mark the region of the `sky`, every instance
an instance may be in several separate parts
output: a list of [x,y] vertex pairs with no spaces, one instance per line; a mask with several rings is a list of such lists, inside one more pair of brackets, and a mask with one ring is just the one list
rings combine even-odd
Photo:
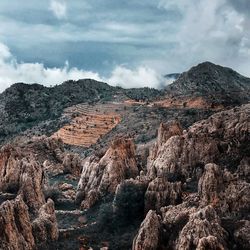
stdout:
[[0,92],[15,82],[38,83],[48,86],[61,83],[69,79],[91,78],[127,88],[147,86],[156,88],[163,83],[167,84],[163,78],[165,74],[182,72],[203,61],[210,61],[225,66],[231,67],[246,76],[250,77],[250,0],[244,0],[135,0],[28,0],[0,0]]

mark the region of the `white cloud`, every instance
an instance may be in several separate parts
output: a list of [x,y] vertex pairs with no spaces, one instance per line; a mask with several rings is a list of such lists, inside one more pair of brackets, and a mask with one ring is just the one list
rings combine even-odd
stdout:
[[176,79],[173,77],[174,78],[169,77],[171,78],[166,78],[164,81],[165,86],[172,84]]
[[150,69],[151,68],[141,66],[133,70],[127,68],[123,66],[117,66],[112,72],[110,77],[101,77],[97,72],[87,71],[74,67],[70,68],[67,61],[64,66],[60,68],[56,67],[52,68],[47,68],[41,63],[31,63],[17,62],[15,58],[11,53],[6,45],[0,43],[0,92],[4,91],[8,87],[12,84],[17,82],[32,83],[38,83],[43,84],[47,86],[58,84],[70,79],[75,80],[89,78],[94,79],[100,81],[106,82],[114,86],[120,85],[125,88],[136,87],[143,87],[145,86],[156,87],[160,86],[161,79],[154,70]]
[[11,55],[11,54],[8,47],[5,45],[1,43],[0,44],[0,60],[5,60],[5,59],[10,57]]
[[58,0],[51,0],[50,3],[49,11],[50,10],[51,10],[55,16],[56,17],[59,19],[62,19],[66,17],[67,12],[67,8],[66,3]]
[[71,79],[76,80],[86,78],[92,78],[97,80],[101,80],[99,74],[91,71],[86,71],[75,68],[69,68],[67,61],[63,68],[47,68],[41,63],[18,63],[10,52],[7,46],[1,43],[0,44],[0,92],[1,92],[12,84],[17,82],[34,83],[41,83],[45,85],[53,85],[61,83],[66,80]]
[[133,70],[127,68],[123,66],[119,66],[114,69],[114,70],[111,75],[111,77],[106,81],[108,82],[112,85],[118,85],[126,88],[139,87],[145,87],[145,86],[157,88],[161,82],[161,78],[157,73],[157,72],[150,68],[144,66],[140,66],[137,68]]
[[184,65],[186,68],[203,61],[211,61],[223,65],[231,67],[241,72],[241,73],[249,76],[250,74],[249,70],[245,70],[249,65],[249,61],[245,60],[248,49],[243,37],[250,38],[250,35],[248,31],[249,24],[246,25],[248,17],[242,13],[239,12],[229,4],[227,0],[159,0],[159,8],[178,11],[181,15],[180,20],[175,25],[177,27],[177,32],[174,37],[175,48],[171,51],[172,57],[174,57],[170,64],[177,61],[177,65]]

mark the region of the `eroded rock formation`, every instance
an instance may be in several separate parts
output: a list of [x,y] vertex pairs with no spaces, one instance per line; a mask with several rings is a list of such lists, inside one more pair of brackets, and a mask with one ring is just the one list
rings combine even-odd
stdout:
[[147,215],[140,227],[139,231],[133,242],[133,250],[150,250],[157,249],[159,241],[160,235],[161,226],[160,219],[154,210],[150,210]]
[[[165,138],[162,144],[158,141],[152,150],[148,162],[148,170],[150,178],[154,178],[158,176],[168,176],[170,173],[180,177],[199,179],[202,171],[202,165],[213,162],[230,167],[236,168],[243,157],[247,156],[246,148],[249,148],[249,123],[250,105],[243,105],[243,106],[227,111],[217,113],[208,119],[196,123],[180,135],[180,131],[166,140]],[[158,138],[162,138],[161,133]]]
[[174,182],[172,183],[167,181],[165,178],[158,177],[149,183],[145,196],[145,210],[146,212],[150,210],[151,209],[159,211],[162,206],[173,205],[175,205],[181,202],[182,194],[182,183],[180,182]]
[[[54,208],[54,204],[52,200],[45,201],[43,190],[45,188],[47,181],[42,166],[35,159],[34,155],[30,152],[24,151],[20,148],[16,147],[7,146],[1,150],[0,157],[0,192],[4,193],[8,192],[8,196],[13,198],[13,199],[5,201],[0,205],[0,238],[3,243],[3,249],[11,249],[30,250],[34,249],[39,245],[43,245],[50,241],[56,240],[58,236],[58,231]],[[43,233],[43,237],[38,236]]]
[[138,176],[138,170],[136,161],[135,148],[135,144],[129,139],[119,138],[112,142],[110,147],[104,156],[99,159],[95,157],[90,157],[84,162],[83,167],[81,178],[78,187],[77,198],[77,202],[82,201],[82,207],[87,208],[91,207],[98,199],[98,198],[106,195],[110,193],[114,194],[119,183],[126,179]]
[[27,205],[24,202],[21,196],[19,196],[15,199],[6,201],[0,205],[0,249],[14,249],[27,250],[25,249],[31,250],[35,248],[35,241],[32,232],[32,225],[31,223]]
[[48,199],[47,203],[43,204],[41,207],[38,212],[38,217],[32,222],[33,234],[35,238],[35,241],[41,245],[45,242],[50,241],[54,241],[58,239],[58,231],[56,218],[55,214],[54,203],[51,199]]
[[[151,150],[148,160],[148,171],[144,177],[150,181],[145,196],[145,205],[146,211],[155,208],[156,212],[149,211],[132,245],[134,250],[143,249],[144,245],[148,249],[176,249],[180,250],[203,249],[249,249],[249,213],[250,209],[249,158],[249,124],[250,104],[218,113],[205,120],[196,123],[185,131],[176,128],[173,133],[169,133],[176,122],[160,127],[157,141]],[[151,230],[154,226],[148,222],[153,213],[160,218],[155,220],[158,225],[154,232],[159,232],[155,236]],[[149,234],[153,234],[152,245],[149,244],[150,238]]]
[[41,205],[45,203],[44,196],[42,190],[44,183],[46,182],[42,167],[35,160],[33,155],[22,152],[20,148],[15,148],[8,146],[2,150],[0,154],[0,190],[3,192],[8,192],[16,194],[22,194],[23,198],[25,202],[28,206],[31,212],[35,214]]
[[228,236],[224,228],[222,228],[220,220],[218,216],[212,206],[208,206],[194,213],[189,217],[189,221],[187,223],[182,229],[178,238],[176,246],[176,249],[191,249],[195,247],[197,248],[200,247],[201,249],[207,244],[210,246],[215,244],[216,249],[227,249],[227,238]]

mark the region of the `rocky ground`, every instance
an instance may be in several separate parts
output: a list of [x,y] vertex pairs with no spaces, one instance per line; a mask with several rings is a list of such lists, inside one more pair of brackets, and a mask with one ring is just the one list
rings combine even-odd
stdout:
[[[136,250],[181,249],[233,249],[244,250],[250,248],[250,183],[250,128],[249,84],[249,80],[229,69],[208,63],[204,63],[180,75],[175,83],[164,91],[147,89],[131,90],[124,90],[88,80],[84,82],[69,82],[54,88],[59,99],[53,100],[48,90],[38,85],[31,86],[18,84],[1,95],[0,111],[2,118],[0,126],[3,130],[1,136],[2,146],[0,153],[0,249],[24,250],[29,249],[131,249]],[[45,107],[40,101],[45,98],[50,104]],[[24,129],[12,129],[17,125],[24,126]],[[53,119],[48,113],[57,112]],[[11,104],[22,106],[17,110]],[[95,87],[91,89],[89,83],[93,82]],[[226,93],[225,98],[220,97],[222,92]],[[81,95],[81,90],[86,90],[85,94]],[[22,105],[23,96],[26,101]],[[90,92],[94,99],[89,98]],[[30,122],[29,117],[35,118]]]

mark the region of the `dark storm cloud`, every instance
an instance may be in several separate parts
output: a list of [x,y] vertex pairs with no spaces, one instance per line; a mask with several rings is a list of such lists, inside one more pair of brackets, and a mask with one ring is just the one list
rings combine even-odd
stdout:
[[247,14],[249,18],[250,12],[250,1],[248,0],[228,0],[228,1],[237,11]]
[[[1,75],[0,84],[7,81],[13,82],[19,80],[27,81],[58,82],[65,78],[86,76],[86,72],[115,84],[118,80],[123,84],[129,81],[126,76],[130,76],[132,84],[139,84],[138,79],[148,84],[147,77],[153,82],[150,86],[157,86],[161,80],[159,76],[174,72],[180,72],[186,70],[191,66],[202,61],[210,61],[232,67],[249,76],[250,36],[249,32],[250,18],[249,12],[250,4],[249,0],[158,0],[154,1],[122,0],[95,0],[91,1],[75,0],[49,0],[39,1],[35,0],[17,1],[0,0],[0,46]],[[22,71],[34,66],[41,77],[28,76]]]

